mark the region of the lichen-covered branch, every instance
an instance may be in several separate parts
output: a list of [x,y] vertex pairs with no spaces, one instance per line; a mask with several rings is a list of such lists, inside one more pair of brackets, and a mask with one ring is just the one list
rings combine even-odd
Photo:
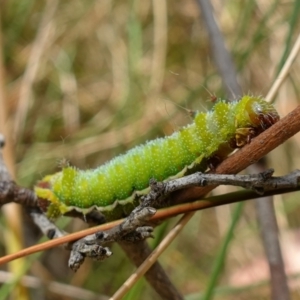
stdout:
[[92,235],[90,235],[70,245],[71,251],[69,262],[69,267],[76,272],[83,262],[85,257],[89,257],[101,261],[108,257],[112,254],[108,247],[104,247],[105,244],[122,240],[134,242],[139,241],[152,236],[153,229],[149,226],[145,226],[146,223],[156,211],[154,208],[147,207],[139,209],[136,209],[119,225],[103,232],[98,232]]
[[69,264],[70,268],[76,271],[83,262],[85,257],[90,257],[97,260],[102,260],[111,255],[110,249],[102,247],[111,241],[130,241],[139,241],[151,236],[152,227],[144,226],[150,218],[155,212],[154,207],[165,206],[165,198],[172,192],[185,188],[193,186],[215,185],[226,184],[241,186],[252,190],[261,195],[265,192],[272,191],[284,188],[295,188],[299,186],[300,180],[300,170],[297,170],[285,176],[277,177],[272,177],[273,170],[268,170],[259,174],[249,175],[231,175],[209,174],[196,173],[185,177],[167,182],[157,182],[152,180],[150,184],[151,189],[149,193],[143,197],[140,205],[132,211],[132,213],[119,225],[111,229],[104,232],[100,232],[86,237],[74,243],[71,248],[72,249]]

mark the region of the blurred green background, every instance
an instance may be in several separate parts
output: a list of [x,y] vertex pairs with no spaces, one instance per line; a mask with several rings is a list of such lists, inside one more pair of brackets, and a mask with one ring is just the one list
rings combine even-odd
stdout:
[[[223,98],[227,96],[213,59],[207,33],[199,6],[195,0],[177,1],[154,0],[148,1],[75,0],[71,1],[1,0],[0,6],[5,102],[8,119],[7,125],[14,144],[14,159],[16,163],[16,180],[20,185],[31,187],[45,175],[57,171],[65,158],[82,169],[94,167],[146,140],[170,134],[191,120],[187,110],[210,110],[212,95]],[[287,57],[300,30],[300,1],[286,1],[246,0],[242,1],[212,1],[216,20],[222,32],[226,45],[232,56],[243,93],[266,95],[271,85]],[[186,296],[196,294],[195,299],[200,299],[199,293],[207,286],[215,258],[232,218],[233,206],[225,206],[198,213],[159,260],[176,286]],[[220,275],[215,299],[269,299],[268,271],[255,214],[254,204],[249,200],[244,206]],[[45,252],[31,263],[26,273],[46,281],[55,281],[86,289],[98,295],[111,295],[135,269],[117,245],[113,245],[114,257],[102,263],[89,261],[75,274],[67,268],[68,253],[61,248]],[[296,193],[274,197],[286,267],[293,299],[300,299],[300,271],[299,248],[300,205]],[[276,175],[283,175],[299,166],[300,134],[267,155],[267,165],[276,169]],[[300,60],[299,56],[276,97],[275,105],[282,117],[299,104]],[[61,296],[60,292],[38,286],[30,289],[30,299],[83,299],[75,292],[74,297]],[[153,299],[157,296],[143,280],[127,299]],[[38,234],[32,228],[25,232],[26,245],[37,242]],[[72,232],[86,227],[81,221],[68,222],[66,230]],[[156,236],[161,237],[176,221],[172,220],[156,229]],[[220,187],[214,193],[225,193],[235,189]],[[5,245],[1,244],[1,255],[5,255]],[[8,230],[1,221],[1,232]],[[66,223],[66,219],[60,219],[59,223]]]

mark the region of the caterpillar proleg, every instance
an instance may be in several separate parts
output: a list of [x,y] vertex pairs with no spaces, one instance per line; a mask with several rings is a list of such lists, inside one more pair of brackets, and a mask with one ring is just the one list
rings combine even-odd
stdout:
[[228,102],[218,99],[211,112],[199,112],[195,114],[194,122],[173,133],[172,135],[150,141],[143,145],[138,146],[102,165],[97,168],[83,171],[69,166],[64,167],[61,172],[47,176],[40,181],[35,188],[35,192],[48,216],[53,219],[74,209],[85,214],[94,209],[99,211],[109,220],[117,219],[128,214],[132,209],[138,205],[136,194],[142,195],[148,192],[149,180],[153,178],[159,181],[163,181],[181,177],[196,169],[202,171],[225,159],[234,149],[242,147],[256,136],[279,120],[279,116],[273,105],[266,102],[263,98],[247,95],[242,97],[240,101]]

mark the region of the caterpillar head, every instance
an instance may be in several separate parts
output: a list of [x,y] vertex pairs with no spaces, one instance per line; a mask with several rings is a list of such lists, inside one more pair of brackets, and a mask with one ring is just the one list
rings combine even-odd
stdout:
[[241,147],[250,142],[251,139],[259,134],[277,122],[280,118],[276,110],[272,104],[267,102],[263,99],[259,97],[255,97],[247,95],[243,97],[240,101],[237,109],[236,120],[236,136],[235,138],[237,147]]
[[260,98],[250,97],[248,95],[249,99],[245,106],[245,111],[248,113],[249,119],[251,123],[255,128],[259,128],[262,132],[268,128],[278,121],[279,121],[280,118],[277,112],[272,104],[267,102]]

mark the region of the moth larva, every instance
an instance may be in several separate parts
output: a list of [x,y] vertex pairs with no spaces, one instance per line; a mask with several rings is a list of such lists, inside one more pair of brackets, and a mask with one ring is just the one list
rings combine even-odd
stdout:
[[138,146],[102,165],[95,169],[83,171],[69,166],[64,167],[61,172],[47,176],[36,185],[35,191],[43,208],[49,217],[54,218],[66,213],[74,209],[85,214],[96,208],[109,220],[116,219],[128,214],[138,204],[134,193],[142,195],[148,192],[149,180],[153,178],[160,181],[181,177],[199,167],[202,171],[209,167],[213,167],[216,161],[221,162],[235,149],[243,146],[253,138],[279,120],[279,115],[273,106],[260,97],[245,95],[240,101],[228,103],[222,100],[218,101],[210,112],[205,113],[200,112],[195,115],[194,122],[169,136],[148,142],[144,145]]

